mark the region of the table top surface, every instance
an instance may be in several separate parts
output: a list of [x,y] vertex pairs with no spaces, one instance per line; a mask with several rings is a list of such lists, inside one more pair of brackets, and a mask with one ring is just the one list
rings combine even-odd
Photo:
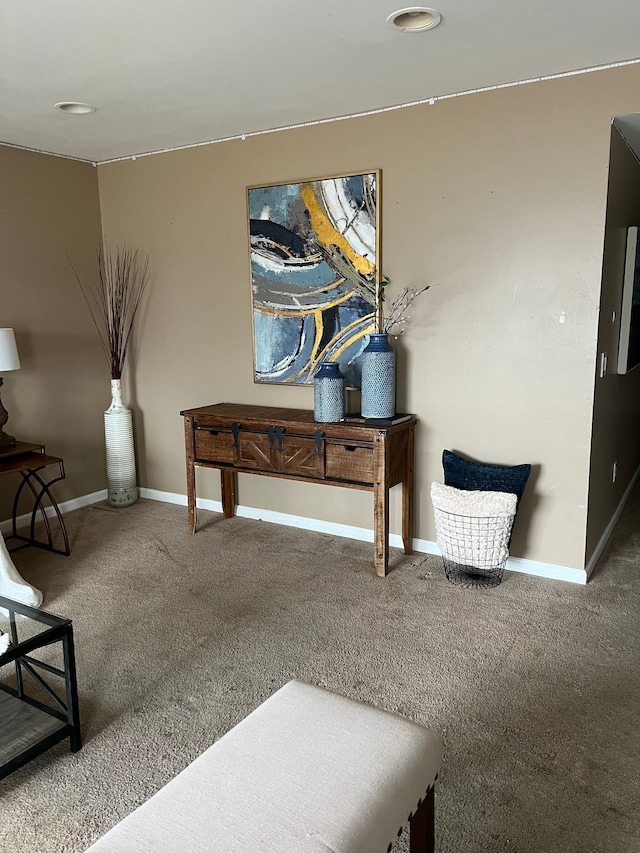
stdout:
[[46,454],[44,445],[17,441],[14,445],[0,450],[0,475],[24,471],[35,470],[50,464],[62,462],[62,457]]
[[346,415],[342,421],[327,423],[315,421],[313,410],[244,404],[223,402],[211,405],[186,409],[179,412],[183,416],[189,416],[194,418],[211,416],[232,422],[238,420],[250,419],[275,423],[286,423],[290,422],[308,425],[317,425],[319,429],[327,426],[364,427],[374,428],[378,427],[389,428],[394,426],[409,425],[416,422],[415,416],[408,414],[398,415],[390,419],[363,419],[357,416]]
[[0,461],[2,461],[14,457],[35,452],[44,453],[45,448],[43,444],[15,441],[13,444],[0,448]]

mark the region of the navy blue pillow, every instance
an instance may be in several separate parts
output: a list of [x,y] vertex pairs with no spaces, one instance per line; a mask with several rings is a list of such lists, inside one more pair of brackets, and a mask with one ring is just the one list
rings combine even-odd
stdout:
[[474,462],[448,450],[444,450],[442,458],[445,485],[460,489],[472,491],[476,490],[505,492],[516,494],[519,502],[524,490],[531,471],[531,464],[525,464],[510,466],[503,466]]

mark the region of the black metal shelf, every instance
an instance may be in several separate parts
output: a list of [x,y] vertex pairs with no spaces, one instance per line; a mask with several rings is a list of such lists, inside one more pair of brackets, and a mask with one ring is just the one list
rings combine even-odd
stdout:
[[[0,612],[7,616],[11,643],[9,649],[0,656],[0,779],[59,742],[69,737],[71,751],[76,752],[81,746],[73,632],[71,621],[0,596]],[[62,653],[62,668],[34,657],[34,652],[57,644]]]

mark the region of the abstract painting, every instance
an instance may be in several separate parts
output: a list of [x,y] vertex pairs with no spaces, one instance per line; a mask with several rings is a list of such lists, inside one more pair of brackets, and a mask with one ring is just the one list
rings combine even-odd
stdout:
[[380,230],[379,225],[380,170],[360,174],[314,179],[293,183],[248,188],[248,207],[254,341],[254,378],[256,382],[291,384],[310,384],[321,360],[337,362],[349,385],[359,386],[359,357],[365,344],[365,337],[374,328],[376,278],[378,274]]

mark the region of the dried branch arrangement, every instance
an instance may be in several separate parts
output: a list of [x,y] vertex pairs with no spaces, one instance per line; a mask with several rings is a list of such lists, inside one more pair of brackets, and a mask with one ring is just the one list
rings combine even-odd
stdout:
[[376,325],[379,332],[397,337],[404,332],[406,323],[410,319],[409,310],[411,306],[417,298],[433,286],[427,285],[421,288],[404,288],[399,295],[394,298],[386,315],[383,309],[383,304],[385,300],[385,289],[390,283],[390,279],[386,276],[380,279],[377,288],[377,304]]
[[149,255],[139,256],[138,251],[125,246],[112,249],[107,246],[104,250],[101,246],[97,252],[98,275],[90,284],[83,283],[70,260],[71,265],[88,307],[110,369],[112,379],[121,379],[132,333],[133,325],[149,280]]

